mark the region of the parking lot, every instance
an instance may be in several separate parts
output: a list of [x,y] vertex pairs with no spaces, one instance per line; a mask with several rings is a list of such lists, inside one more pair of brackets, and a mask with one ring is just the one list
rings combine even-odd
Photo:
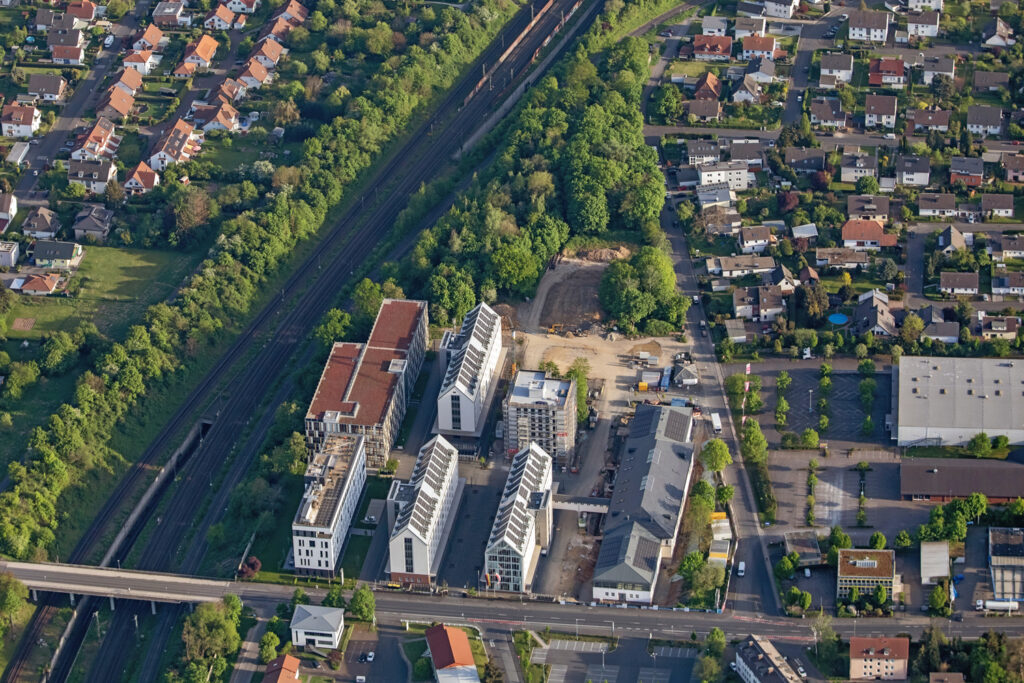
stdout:
[[606,651],[602,658],[602,649],[607,648],[606,643],[565,641],[552,640],[549,648],[533,650],[533,661],[550,666],[549,683],[689,683],[698,650],[690,648],[656,647],[653,654],[647,651],[647,640],[643,638],[620,639],[617,649]]

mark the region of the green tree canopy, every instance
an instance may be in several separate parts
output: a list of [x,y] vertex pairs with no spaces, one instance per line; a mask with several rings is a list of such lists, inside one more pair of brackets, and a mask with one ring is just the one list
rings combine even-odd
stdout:
[[721,472],[732,462],[732,458],[728,448],[724,441],[717,439],[712,439],[705,443],[701,451],[700,457],[705,466],[713,472]]

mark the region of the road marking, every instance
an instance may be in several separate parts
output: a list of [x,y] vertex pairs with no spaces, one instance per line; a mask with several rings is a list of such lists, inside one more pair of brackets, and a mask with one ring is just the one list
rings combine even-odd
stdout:
[[548,683],[564,683],[566,674],[569,666],[562,664],[555,664],[550,666],[550,672],[547,679]]

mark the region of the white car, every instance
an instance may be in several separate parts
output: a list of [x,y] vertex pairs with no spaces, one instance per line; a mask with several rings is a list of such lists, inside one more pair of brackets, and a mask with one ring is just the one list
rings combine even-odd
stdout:
[[105,48],[109,48],[113,46],[116,37],[112,34],[106,37],[103,44]]
[[367,653],[367,662],[373,662],[375,658],[375,652],[372,651]]
[[846,21],[849,19],[848,14],[846,14],[844,13],[839,16],[840,21]]

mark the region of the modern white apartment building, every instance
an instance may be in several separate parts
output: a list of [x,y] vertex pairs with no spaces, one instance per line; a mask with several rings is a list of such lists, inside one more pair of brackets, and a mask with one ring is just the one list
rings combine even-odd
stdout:
[[416,382],[427,345],[428,326],[426,301],[385,299],[366,344],[335,343],[326,363],[305,419],[305,436],[310,450],[315,451],[328,435],[345,433],[362,434],[366,440],[367,468],[379,468],[385,464],[405,414],[407,398]]
[[534,442],[553,458],[557,466],[567,465],[575,447],[577,414],[576,396],[577,390],[575,380],[548,378],[543,371],[518,371],[504,403],[505,443],[507,455],[515,454]]
[[517,592],[530,592],[540,550],[549,546],[552,533],[552,458],[536,444],[532,443],[514,456],[485,551],[484,566],[484,581],[488,589]]
[[479,431],[487,398],[501,354],[502,329],[500,316],[485,303],[481,303],[466,315],[458,335],[446,333],[441,345],[441,351],[446,360],[446,369],[437,401],[438,431],[442,433],[453,432],[473,434]]
[[314,454],[305,472],[305,491],[292,525],[293,555],[296,572],[300,574],[334,577],[341,551],[357,509],[366,478],[366,462],[365,441],[361,435],[331,435]]
[[749,186],[749,168],[745,161],[735,161],[721,162],[698,166],[699,183],[701,186],[718,183],[727,183],[730,190],[737,191],[747,190]]
[[444,542],[449,526],[449,520],[457,508],[457,495],[460,490],[458,474],[458,450],[441,436],[435,436],[420,449],[414,470],[408,483],[393,482],[388,498],[388,508],[397,512],[389,543],[389,571],[392,581],[423,587],[429,586],[435,577],[444,549]]

